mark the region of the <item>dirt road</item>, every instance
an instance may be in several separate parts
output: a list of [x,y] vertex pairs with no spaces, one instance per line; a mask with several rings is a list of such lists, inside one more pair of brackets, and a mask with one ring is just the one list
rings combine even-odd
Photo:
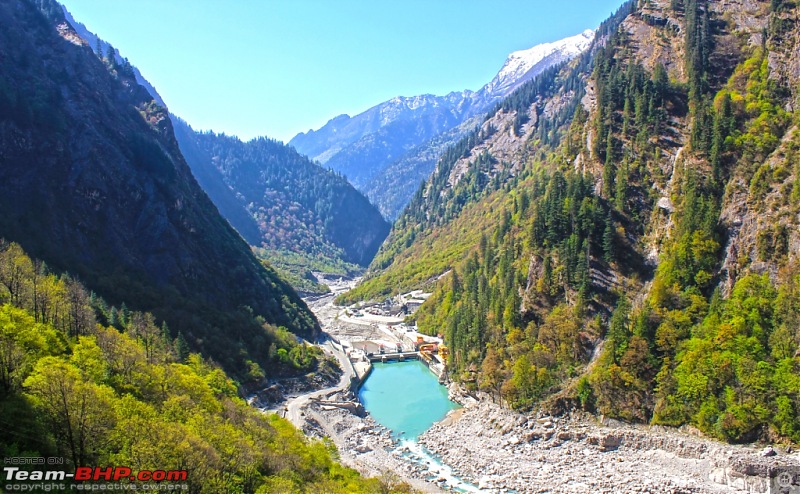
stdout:
[[349,389],[354,373],[353,368],[340,345],[329,338],[324,343],[320,345],[326,353],[333,355],[338,359],[341,368],[343,372],[337,385],[298,396],[288,401],[286,405],[286,418],[292,422],[295,426],[302,430],[306,422],[304,414],[302,410],[307,404],[313,400],[329,396],[335,393]]

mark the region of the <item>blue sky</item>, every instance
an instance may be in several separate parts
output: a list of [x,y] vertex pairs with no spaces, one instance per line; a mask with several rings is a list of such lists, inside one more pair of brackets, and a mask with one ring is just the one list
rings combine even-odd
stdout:
[[341,113],[354,115],[392,97],[477,89],[492,78],[510,52],[579,33],[586,28],[596,28],[623,0],[529,0],[525,1],[429,0],[362,1],[350,0],[191,0],[62,0],[77,20],[121,51],[157,89],[173,112],[185,119],[196,129],[210,129],[248,139],[263,134],[286,142],[298,132],[318,127]]

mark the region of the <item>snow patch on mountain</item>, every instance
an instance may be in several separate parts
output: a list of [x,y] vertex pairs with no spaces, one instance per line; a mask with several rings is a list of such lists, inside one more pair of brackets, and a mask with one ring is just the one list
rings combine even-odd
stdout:
[[[345,175],[356,187],[364,191],[374,178],[386,172],[393,164],[402,162],[404,157],[414,156],[427,143],[431,146],[432,139],[458,127],[466,121],[487,111],[528,81],[532,80],[550,67],[570,60],[589,48],[596,34],[592,29],[577,35],[510,54],[502,68],[490,82],[477,91],[455,91],[443,96],[427,94],[407,97],[399,96],[379,104],[353,117],[341,116],[333,119],[320,129],[297,134],[289,143],[296,150]],[[419,184],[419,174],[409,173],[408,177],[395,180],[392,187],[380,187],[386,197],[401,193],[404,197],[399,201],[371,197],[378,203],[396,203],[404,207]],[[437,156],[423,150],[424,160],[412,160],[424,176],[435,166]],[[443,141],[433,146],[441,150],[447,146]],[[454,133],[450,138],[456,141],[462,133]]]
[[[587,30],[579,34],[550,43],[539,44],[529,49],[516,51],[511,53],[498,73],[489,84],[485,85],[485,90],[494,97],[508,94],[519,85],[521,81],[529,80],[533,74],[528,74],[544,61],[551,62],[555,58],[555,63],[573,58],[588,48],[594,38],[595,30]],[[553,64],[548,62],[548,66]]]

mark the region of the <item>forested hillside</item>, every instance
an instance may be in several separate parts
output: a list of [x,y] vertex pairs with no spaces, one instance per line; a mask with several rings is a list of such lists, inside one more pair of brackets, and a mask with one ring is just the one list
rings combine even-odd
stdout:
[[473,134],[445,153],[433,174],[398,220],[361,286],[341,299],[347,301],[380,296],[414,287],[428,287],[435,292],[415,316],[422,331],[444,334],[450,349],[451,378],[488,391],[504,403],[522,410],[540,404],[557,411],[575,407],[630,421],[672,425],[691,424],[708,435],[735,442],[764,438],[800,442],[800,258],[800,170],[796,160],[797,135],[798,23],[796,3],[788,1],[633,0],[601,26],[594,46],[581,58],[541,75],[502,103]]
[[173,337],[181,331],[190,347],[214,359],[231,372],[238,373],[252,364],[270,374],[268,353],[270,340],[262,325],[283,326],[299,335],[314,337],[320,326],[295,291],[256,259],[247,245],[219,213],[195,181],[178,148],[167,113],[135,80],[130,64],[97,56],[66,22],[61,7],[53,1],[0,1],[0,143],[0,237],[17,243],[56,272],[69,272],[116,307],[124,301],[133,310],[152,312],[158,320],[166,321]]
[[196,132],[188,124],[173,116],[178,143],[195,176],[222,213],[264,260],[288,273],[295,287],[313,290],[311,270],[350,275],[368,264],[391,228],[373,205],[340,175],[324,168],[300,155],[292,148],[267,138],[258,138],[244,143],[237,138],[209,132]]
[[[62,458],[58,467],[48,463],[48,481],[55,469],[73,473],[76,467],[118,465],[136,471],[171,470],[185,475],[169,488],[187,487],[189,492],[387,492],[407,487],[360,477],[356,471],[342,466],[329,443],[309,440],[284,419],[250,408],[239,393],[269,377],[323,374],[332,379],[339,372],[336,363],[297,336],[315,337],[320,326],[291,287],[256,259],[245,242],[224,219],[196,183],[179,150],[167,114],[135,80],[130,64],[106,53],[95,54],[64,19],[61,6],[49,0],[0,1],[0,320],[0,452],[9,462],[30,460],[7,474],[3,489],[54,489],[80,480],[51,483],[13,481],[36,480],[37,459]],[[115,480],[116,488],[148,489],[131,479]],[[113,484],[93,484],[93,488],[113,488]]]
[[381,171],[376,173],[361,186],[365,194],[379,209],[383,215],[391,221],[396,220],[401,214],[414,195],[420,184],[426,181],[434,170],[439,156],[450,147],[475,128],[483,119],[483,115],[478,115],[445,132],[439,134],[433,138],[403,154],[400,158],[388,163]]
[[[110,307],[73,278],[48,272],[39,260],[31,259],[17,244],[1,243],[0,248],[0,424],[0,452],[5,457],[65,457],[64,471],[87,465],[124,465],[134,472],[145,470],[189,470],[184,482],[192,493],[238,492],[380,492],[403,487],[386,485],[374,479],[363,479],[355,471],[338,465],[328,444],[308,440],[287,421],[274,414],[265,414],[247,405],[239,396],[237,386],[223,371],[189,350],[182,333],[175,338],[148,313],[130,311],[124,306]],[[271,338],[270,355],[277,367],[305,371],[315,368],[322,357],[317,347],[296,344],[295,337],[283,329],[266,328]]]

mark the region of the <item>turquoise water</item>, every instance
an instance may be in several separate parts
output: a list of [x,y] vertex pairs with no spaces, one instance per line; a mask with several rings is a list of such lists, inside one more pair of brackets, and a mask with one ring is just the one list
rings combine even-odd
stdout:
[[359,398],[365,408],[377,422],[391,430],[396,436],[414,439],[446,416],[447,412],[459,406],[449,400],[447,388],[438,383],[436,376],[419,360],[403,362],[375,363],[372,371],[359,391]]

